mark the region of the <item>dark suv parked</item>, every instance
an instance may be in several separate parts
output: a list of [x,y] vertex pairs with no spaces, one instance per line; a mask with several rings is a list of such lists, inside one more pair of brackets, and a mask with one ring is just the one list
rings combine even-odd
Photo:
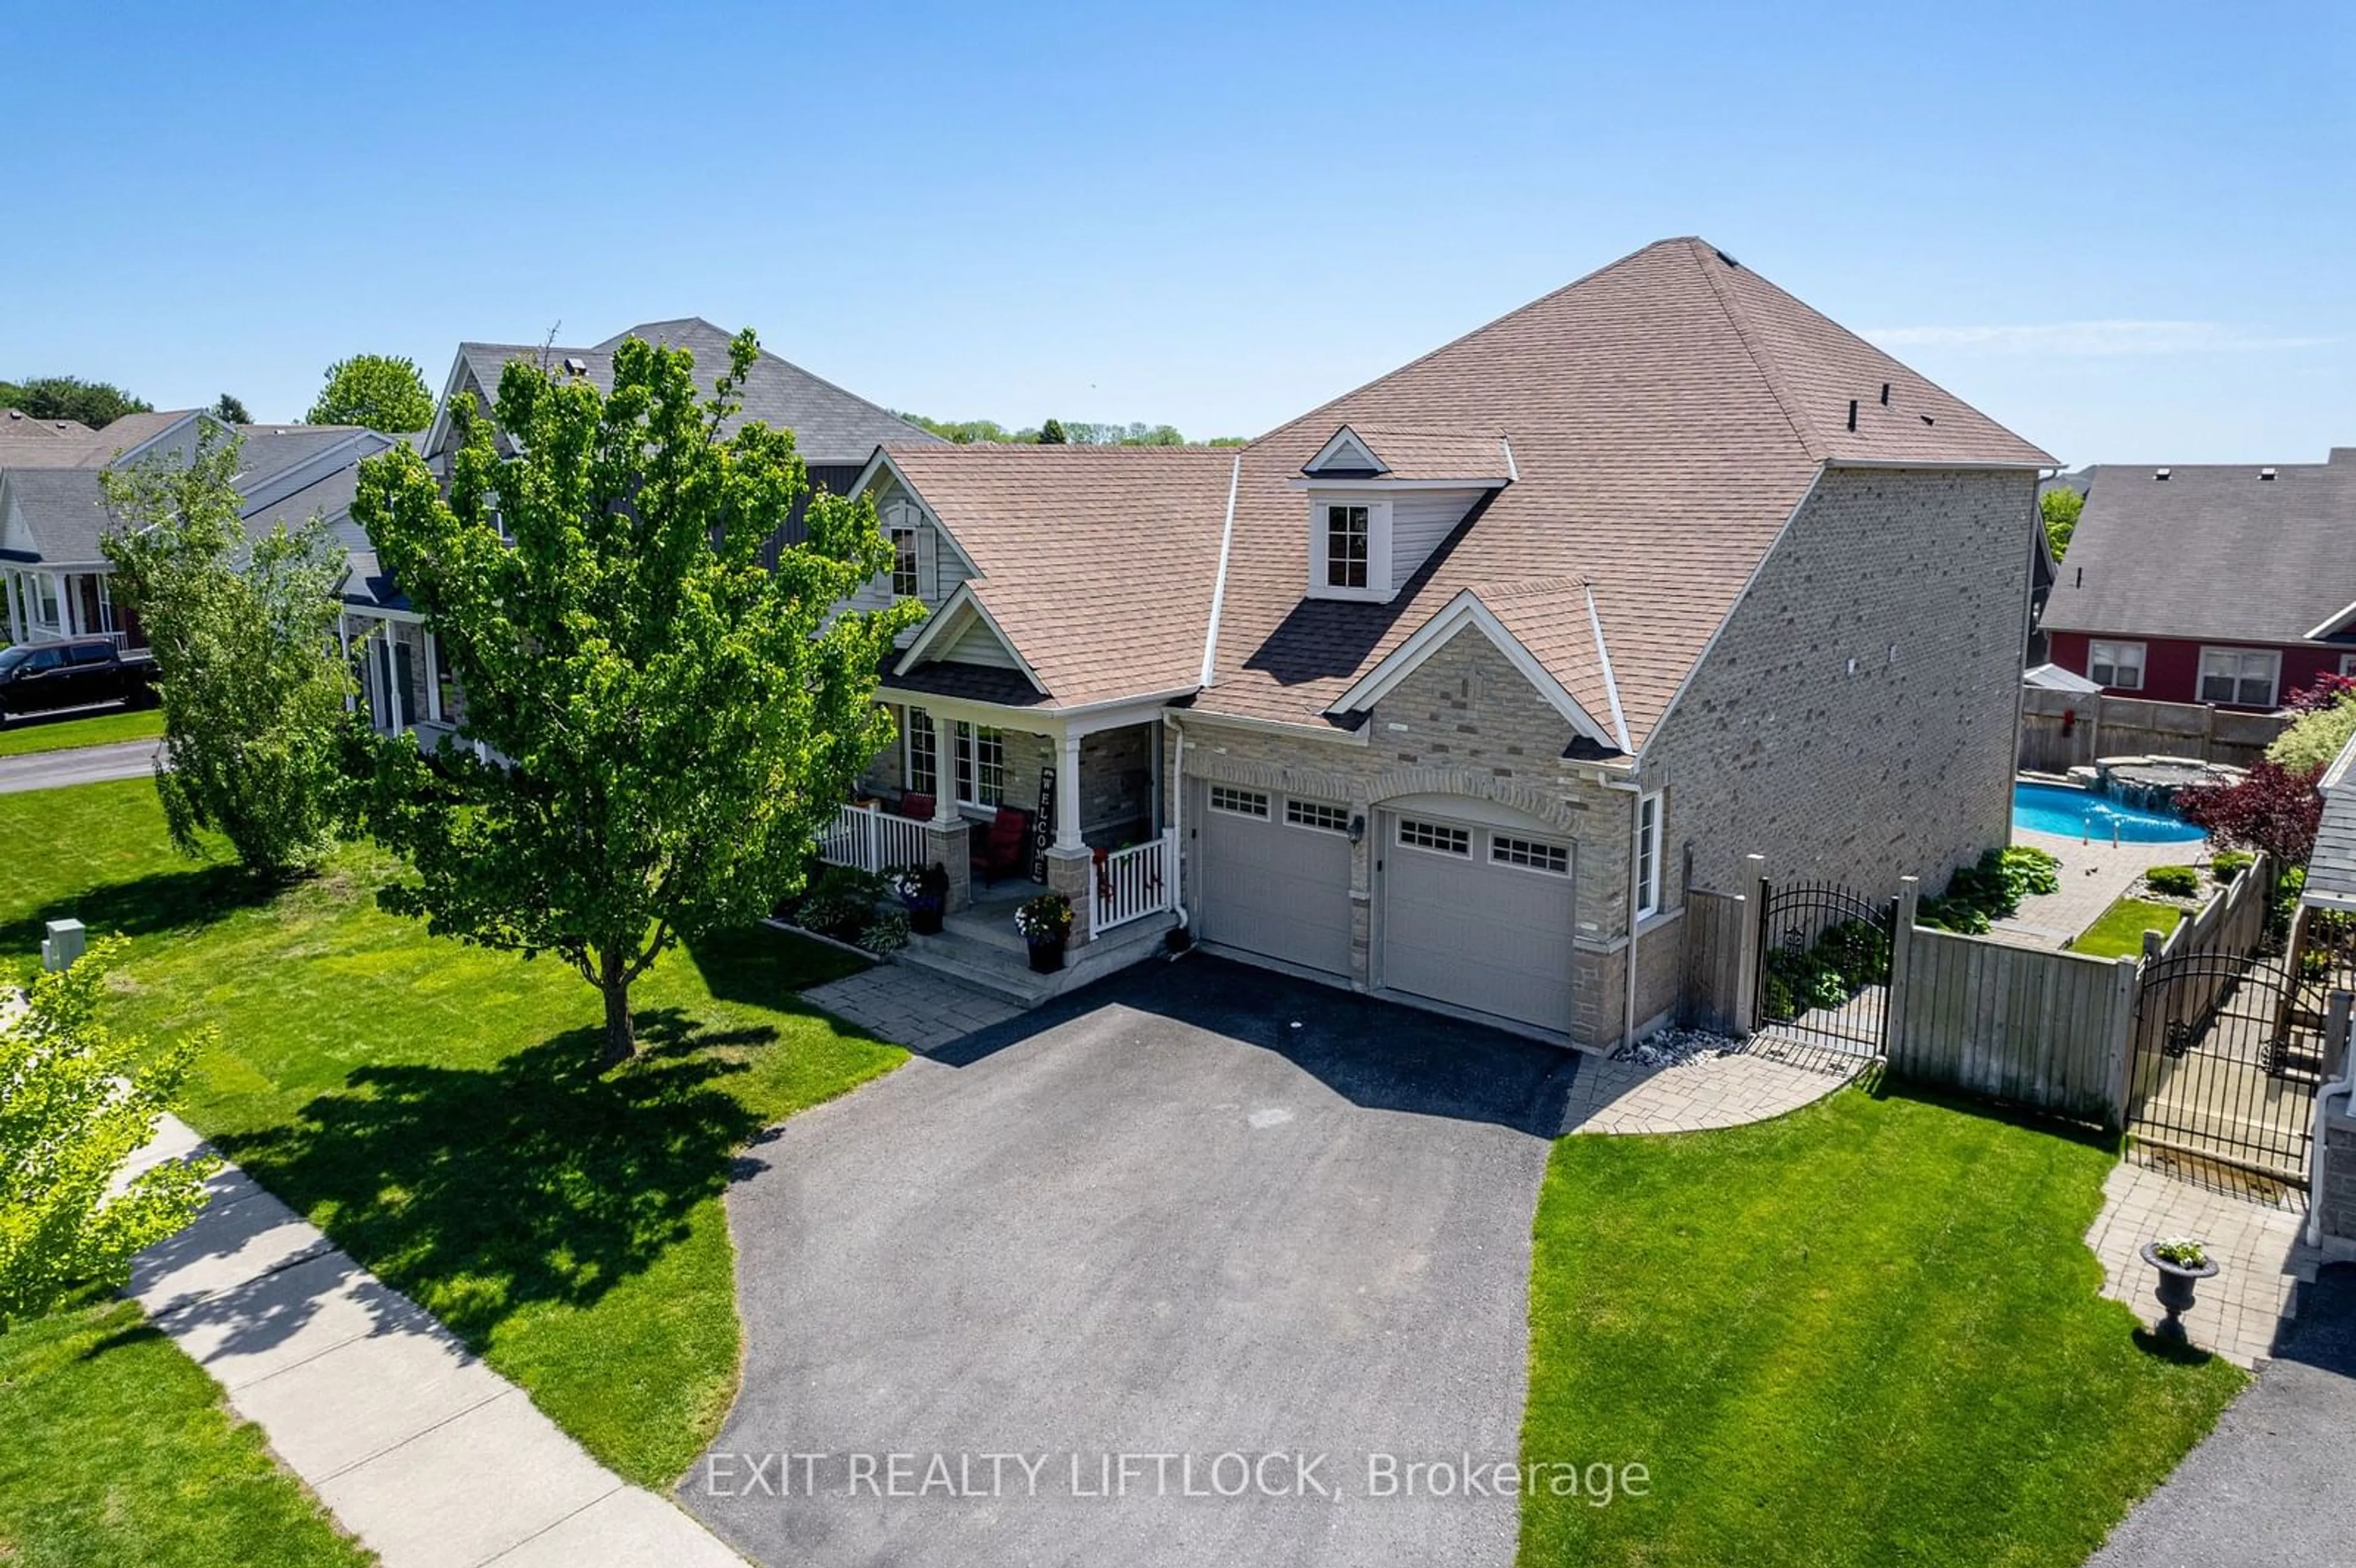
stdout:
[[143,654],[123,657],[107,636],[12,645],[0,651],[0,721],[30,712],[112,702],[142,705],[151,698],[152,658]]

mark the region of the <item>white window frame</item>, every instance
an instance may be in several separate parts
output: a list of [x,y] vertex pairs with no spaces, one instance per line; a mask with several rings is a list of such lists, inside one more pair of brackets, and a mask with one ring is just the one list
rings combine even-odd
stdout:
[[1493,828],[1489,834],[1489,862],[1494,866],[1536,875],[1568,878],[1571,869],[1571,853],[1569,846]]
[[[2281,658],[2279,650],[2232,645],[2204,645],[2201,648],[2196,688],[2196,699],[2201,702],[2240,707],[2271,709],[2276,706],[2279,694]],[[2234,661],[2233,674],[2215,677],[2232,681],[2233,698],[2213,698],[2209,695],[2211,656]],[[2250,660],[2264,660],[2266,666],[2265,692],[2262,700],[2251,701],[2242,696],[2244,686],[2254,677],[2243,672],[2243,667]]]
[[[1327,492],[1312,495],[1309,518],[1309,592],[1312,597],[1367,601],[1387,601],[1392,595],[1391,570],[1392,502],[1387,497],[1362,493]],[[1358,587],[1336,586],[1329,581],[1329,507],[1362,507],[1366,513],[1367,556],[1365,585]]]
[[[1472,859],[1472,829],[1456,825],[1425,818],[1403,816],[1396,818],[1394,837],[1399,848],[1465,860]],[[1411,828],[1440,843],[1408,836]]]
[[2345,677],[2356,674],[2356,654],[2341,654],[2339,662],[2339,674]]
[[1665,812],[1661,792],[1648,792],[1639,796],[1637,833],[1637,919],[1641,920],[1660,913],[1663,893],[1662,846],[1664,841]]
[[[2147,645],[2143,642],[2104,639],[2089,641],[2086,677],[2105,687],[2124,690],[2143,690],[2147,667]],[[2095,673],[2097,666],[2109,666],[2115,678],[2105,679]],[[2124,669],[2131,667],[2135,677],[2133,682],[2115,678]],[[2131,649],[2132,658],[2123,656]]]
[[62,635],[64,594],[61,576],[51,572],[37,572],[32,574],[34,585],[32,603],[34,626]]
[[[894,525],[886,533],[894,552],[894,563],[890,571],[890,590],[894,598],[921,597],[921,549],[918,529],[913,526]],[[904,571],[902,553],[905,539],[905,563]]]
[[1312,831],[1347,833],[1350,813],[1346,805],[1288,796],[1285,805],[1284,820],[1287,826]]
[[1268,820],[1270,816],[1270,798],[1268,793],[1227,784],[1213,784],[1207,791],[1208,810],[1255,820]]
[[[938,800],[940,773],[936,734],[929,713],[926,709],[910,707],[903,709],[903,787],[907,792],[932,795]],[[929,780],[920,783],[917,768],[919,734],[922,738],[922,763],[930,774]]]
[[[1005,731],[959,720],[954,727],[955,763],[954,782],[958,804],[982,809],[995,809],[1003,803],[1005,784]],[[984,787],[990,773],[997,776]],[[991,761],[986,753],[995,752],[995,761]]]

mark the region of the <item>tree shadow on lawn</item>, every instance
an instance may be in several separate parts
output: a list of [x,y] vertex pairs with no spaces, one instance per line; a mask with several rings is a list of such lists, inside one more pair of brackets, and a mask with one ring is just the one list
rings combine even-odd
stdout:
[[266,904],[292,883],[253,875],[233,861],[155,873],[55,898],[24,917],[0,924],[0,954],[20,957],[37,956],[48,921],[80,919],[93,937],[118,933],[134,938],[209,923],[236,912]]
[[703,1030],[677,1008],[639,1014],[642,1057],[625,1070],[598,1072],[603,1029],[573,1029],[480,1069],[411,1064],[361,1066],[348,1077],[345,1090],[315,1097],[291,1125],[214,1139],[218,1148],[298,1210],[321,1220],[336,1242],[478,1347],[509,1314],[535,1302],[587,1306],[687,1237],[691,1211],[723,1189],[763,1119],[728,1092],[723,1081],[748,1068],[716,1052],[773,1041],[774,1029]]
[[1862,1085],[1875,1100],[1906,1100],[2069,1141],[2117,1157],[2125,1152],[2123,1134],[2090,1123],[2065,1118],[2025,1106],[1978,1099],[1914,1083],[1894,1079],[1883,1069]]
[[798,995],[806,988],[856,974],[871,966],[870,961],[772,927],[758,924],[704,934],[682,941],[681,947],[713,997],[797,1015],[816,1011]]

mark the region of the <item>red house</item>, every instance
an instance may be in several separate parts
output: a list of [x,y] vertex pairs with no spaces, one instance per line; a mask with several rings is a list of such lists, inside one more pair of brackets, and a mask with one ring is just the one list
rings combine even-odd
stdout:
[[2339,447],[2321,464],[2279,465],[2098,466],[2040,624],[2054,664],[2101,683],[2109,695],[2268,710],[2323,674],[2356,674],[2356,448]]

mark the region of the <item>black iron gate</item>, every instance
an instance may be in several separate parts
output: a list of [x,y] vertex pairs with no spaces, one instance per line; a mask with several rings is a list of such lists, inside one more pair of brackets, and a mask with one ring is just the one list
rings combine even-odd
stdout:
[[1888,1004],[1896,901],[1870,900],[1846,887],[1825,881],[1799,881],[1779,885],[1762,879],[1759,890],[1761,921],[1754,1015],[1762,1028],[1787,1039],[1850,1054],[1884,1054],[1890,1023]]
[[2129,1133],[2156,1147],[2296,1182],[2308,1178],[2316,1095],[2325,1069],[2325,1019],[2302,1002],[2279,957],[2247,957],[2229,953],[2191,952],[2146,964],[2139,978],[2127,1115]]

